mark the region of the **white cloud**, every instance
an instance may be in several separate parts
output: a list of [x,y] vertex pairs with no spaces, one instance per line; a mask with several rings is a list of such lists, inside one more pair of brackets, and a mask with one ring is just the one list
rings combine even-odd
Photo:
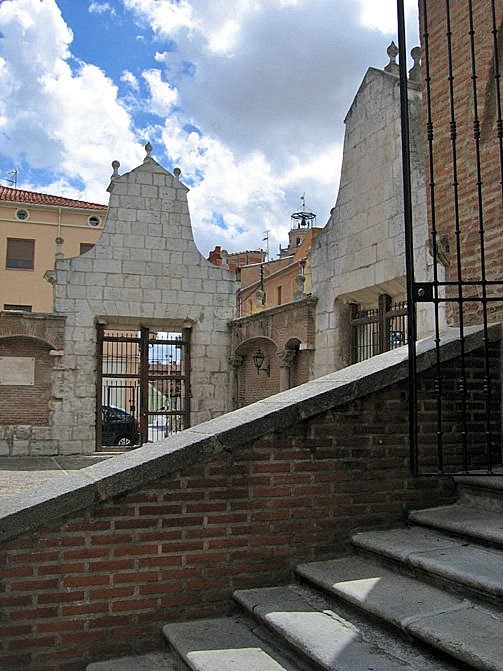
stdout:
[[172,88],[169,83],[162,80],[162,76],[160,70],[152,69],[141,73],[148,86],[150,94],[150,99],[145,103],[145,107],[152,113],[162,117],[168,116],[173,106],[177,100],[177,93],[176,89]]
[[137,78],[132,72],[128,70],[124,70],[121,76],[121,80],[129,86],[135,91],[139,91],[139,83]]
[[116,16],[115,8],[111,7],[110,2],[91,2],[88,8],[89,13],[103,14],[108,12],[112,16]]
[[67,180],[83,180],[89,199],[105,200],[111,161],[118,157],[131,168],[141,160],[142,153],[131,127],[131,119],[117,97],[117,88],[97,66],[81,63],[73,72],[69,62],[72,32],[68,29],[54,0],[17,0],[13,2],[8,0],[0,5],[0,30],[4,36],[1,42],[4,75],[0,82],[0,152],[16,161],[26,160],[32,167],[50,169],[54,174],[64,175]]
[[[397,5],[396,0],[379,0],[379,3],[374,0],[359,0],[360,10],[360,20],[362,25],[368,28],[376,30],[384,34],[395,35],[397,28]],[[412,21],[417,17],[417,0],[404,0],[405,17]]]
[[[343,120],[367,67],[382,67],[387,63],[386,46],[396,37],[394,0],[232,0],[122,0],[126,12],[120,21],[135,17],[141,42],[123,62],[120,80],[127,85],[127,95],[120,100],[117,85],[105,74],[99,51],[94,63],[77,62],[70,54],[73,37],[54,0],[0,0],[0,30],[6,37],[0,41],[0,153],[17,160],[24,157],[31,166],[53,170],[48,182],[63,195],[105,202],[111,160],[120,159],[122,173],[143,160],[142,142],[151,138],[158,161],[165,165],[172,159],[182,168],[182,179],[192,187],[189,196],[196,239],[204,253],[219,243],[230,249],[260,247],[264,230],[271,230],[271,250],[286,239],[291,213],[298,208],[300,195],[305,192],[308,205],[318,213],[318,226],[323,226],[335,201],[342,148]],[[118,6],[119,0],[88,4],[96,19]],[[139,112],[149,112],[161,118],[135,133],[134,122],[145,125]],[[133,54],[141,49],[145,64],[141,75]],[[73,186],[78,179],[86,186]],[[405,0],[409,8],[416,0]]]
[[240,27],[237,21],[233,20],[226,20],[220,28],[212,33],[211,34],[208,42],[209,50],[217,54],[226,55],[231,54],[237,45]]
[[196,23],[192,13],[192,5],[186,0],[177,0],[173,2],[169,0],[161,2],[157,0],[123,0],[125,7],[135,12],[152,26],[153,30],[170,37],[176,35],[178,31],[183,29],[190,30],[195,27]]

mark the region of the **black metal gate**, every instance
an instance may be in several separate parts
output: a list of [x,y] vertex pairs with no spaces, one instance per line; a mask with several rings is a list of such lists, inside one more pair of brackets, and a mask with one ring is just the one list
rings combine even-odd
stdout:
[[97,438],[97,449],[115,447],[122,448],[135,447],[147,442],[154,442],[188,427],[190,419],[190,329],[184,329],[180,332],[152,331],[144,327],[137,331],[109,331],[99,323],[98,332]]
[[[503,4],[494,0],[420,0],[423,108],[425,129],[426,180],[431,253],[434,263],[432,281],[416,282],[414,271],[413,221],[409,153],[409,130],[404,9],[402,0],[398,0],[403,170],[408,305],[410,458],[412,471],[417,474],[494,472],[495,466],[501,463],[501,346],[492,336],[491,322],[503,321],[503,246],[502,242],[503,166],[503,134],[501,80],[503,45]],[[435,360],[431,373],[417,375],[416,308],[419,303],[429,305],[434,317]],[[459,337],[459,355],[455,360],[444,361],[442,341],[445,324]],[[474,351],[468,344],[468,334],[478,328],[482,334],[482,345]]]

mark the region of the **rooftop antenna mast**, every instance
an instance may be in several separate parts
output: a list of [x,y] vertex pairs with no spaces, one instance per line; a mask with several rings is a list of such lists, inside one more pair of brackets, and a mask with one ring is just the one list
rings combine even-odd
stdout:
[[266,230],[264,233],[263,241],[266,241],[266,257],[268,261],[269,259],[269,236],[270,230]]
[[3,180],[14,187],[15,188],[17,188],[17,186],[18,170],[15,168],[6,173],[6,175],[12,176],[10,177],[2,177]]

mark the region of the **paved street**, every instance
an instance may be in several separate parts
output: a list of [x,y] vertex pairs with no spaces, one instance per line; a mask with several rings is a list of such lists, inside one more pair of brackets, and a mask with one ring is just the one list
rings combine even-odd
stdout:
[[86,456],[25,457],[0,457],[0,499],[22,492],[27,488],[35,486],[54,478],[61,477],[114,456],[112,453]]

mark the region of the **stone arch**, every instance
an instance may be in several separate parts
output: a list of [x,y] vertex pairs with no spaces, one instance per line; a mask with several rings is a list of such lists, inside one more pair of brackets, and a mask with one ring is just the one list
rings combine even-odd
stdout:
[[0,333],[0,342],[10,339],[23,339],[35,341],[41,344],[46,346],[50,350],[55,350],[56,348],[54,341],[51,341],[44,337],[41,337],[20,332],[21,333],[5,334]]
[[64,331],[65,321],[64,317],[53,315],[24,313],[26,314],[3,312],[0,315],[0,339],[16,336],[33,338],[47,344],[51,349],[58,350],[62,350],[64,341]]

